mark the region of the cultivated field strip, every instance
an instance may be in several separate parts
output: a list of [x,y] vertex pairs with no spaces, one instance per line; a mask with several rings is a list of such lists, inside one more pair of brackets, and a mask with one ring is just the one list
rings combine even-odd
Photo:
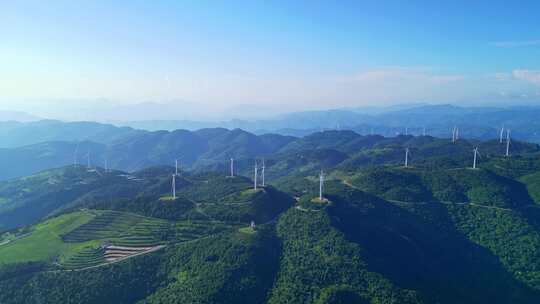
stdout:
[[106,262],[105,256],[105,252],[104,248],[93,248],[89,247],[85,248],[76,254],[61,262],[61,264],[64,268],[73,269],[88,267],[98,265]]
[[113,211],[92,210],[95,216],[93,219],[62,236],[63,241],[69,243],[78,243],[90,241],[99,241],[99,245],[94,244],[84,248],[59,262],[60,265],[67,269],[81,269],[114,262],[125,258],[150,252],[171,242],[175,243],[194,240],[232,228],[232,225],[217,221],[194,221],[188,220],[175,222],[146,217],[130,213]]

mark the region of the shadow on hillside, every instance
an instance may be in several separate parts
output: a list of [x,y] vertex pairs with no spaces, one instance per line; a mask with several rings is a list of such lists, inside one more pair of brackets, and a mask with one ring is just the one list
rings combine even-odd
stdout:
[[420,216],[376,197],[349,188],[347,197],[333,195],[330,199],[336,204],[328,210],[333,219],[333,224],[343,232],[349,240],[358,244],[362,249],[363,257],[370,271],[377,272],[388,278],[402,288],[417,290],[428,303],[537,303],[540,294],[530,289],[516,279],[504,269],[499,259],[485,248],[473,243],[457,230],[445,206],[441,204],[427,204],[418,206]]

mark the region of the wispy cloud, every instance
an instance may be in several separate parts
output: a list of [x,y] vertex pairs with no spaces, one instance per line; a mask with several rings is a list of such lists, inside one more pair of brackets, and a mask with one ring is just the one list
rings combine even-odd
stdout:
[[536,85],[540,85],[540,70],[514,70],[512,73],[513,77],[517,79],[526,81],[532,83]]
[[540,40],[525,40],[523,41],[504,41],[492,42],[491,45],[502,48],[514,48],[523,47],[540,46]]

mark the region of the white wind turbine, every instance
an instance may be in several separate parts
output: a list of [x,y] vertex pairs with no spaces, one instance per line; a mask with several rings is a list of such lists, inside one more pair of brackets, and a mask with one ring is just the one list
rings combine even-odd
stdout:
[[320,171],[319,180],[319,200],[321,201],[323,200],[323,196],[324,180],[324,174],[323,170]]
[[505,156],[507,157],[511,156],[509,155],[510,145],[510,130],[507,130],[506,143],[506,151]]
[[476,169],[477,167],[477,159],[480,155],[478,151],[478,147],[475,147],[474,151],[473,149],[474,154],[473,163],[473,167],[471,168]]

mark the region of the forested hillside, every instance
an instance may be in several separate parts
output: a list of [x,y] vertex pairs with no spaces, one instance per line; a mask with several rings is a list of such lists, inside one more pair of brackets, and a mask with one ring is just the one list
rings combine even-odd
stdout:
[[[540,216],[539,197],[540,151],[537,145],[517,142],[512,145],[511,156],[505,157],[505,146],[497,141],[452,141],[430,137],[399,136],[394,138],[361,135],[345,131],[330,131],[291,141],[269,136],[259,137],[217,129],[198,132],[199,139],[215,140],[215,155],[237,145],[255,140],[269,150],[244,150],[247,156],[238,158],[234,177],[230,176],[228,159],[204,165],[193,171],[182,170],[174,176],[175,198],[172,192],[174,166],[149,167],[132,173],[71,165],[0,183],[0,221],[3,225],[0,246],[0,303],[315,303],[537,303],[540,299]],[[474,146],[482,150],[476,169],[472,168]],[[323,199],[319,199],[319,175],[322,168],[324,176]],[[257,190],[253,180],[255,159],[258,163]],[[405,148],[410,152],[408,167],[404,166]],[[149,138],[148,146],[155,150],[160,145]],[[264,154],[265,186],[261,181]]]

